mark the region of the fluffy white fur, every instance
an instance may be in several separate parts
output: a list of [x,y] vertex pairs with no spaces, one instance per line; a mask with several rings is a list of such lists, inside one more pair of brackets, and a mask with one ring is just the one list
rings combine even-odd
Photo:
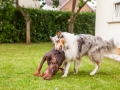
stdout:
[[115,38],[114,36],[114,43],[119,49],[120,47],[120,36],[116,36]]
[[[63,67],[65,70],[65,72],[63,76],[61,77],[66,77],[68,73],[69,68],[72,61],[76,62],[75,63],[75,69],[76,67],[77,69],[79,65],[76,65],[76,64],[80,64],[80,62],[76,59],[78,51],[78,45],[77,40],[78,36],[73,35],[75,34],[71,34],[64,32],[61,34],[63,35],[66,42],[66,47],[68,47],[67,51],[64,47],[63,50],[65,53],[65,58],[66,56],[65,62],[63,66]],[[74,72],[75,74],[78,72]]]
[[[68,73],[69,68],[72,61],[74,61],[74,74],[77,74],[78,73],[78,69],[81,63],[81,60],[82,56],[87,55],[88,55],[91,61],[95,64],[95,68],[94,69],[90,74],[90,75],[94,75],[99,69],[100,65],[100,63],[104,54],[106,53],[110,53],[114,50],[116,49],[116,45],[113,39],[112,39],[108,41],[106,41],[102,40],[102,38],[90,35],[84,34],[82,34],[76,35],[65,32],[63,32],[61,33],[62,39],[63,37],[66,42],[64,45],[65,46],[61,49],[65,52],[65,57],[66,57],[65,61],[63,65],[63,67],[65,71],[64,75],[61,77],[66,77]],[[57,42],[60,38],[59,39],[57,35],[56,36],[52,38],[53,43],[54,41],[55,47],[57,46]],[[82,44],[79,43],[82,42]],[[84,42],[81,41],[83,40]],[[81,52],[80,50],[81,47]],[[67,46],[67,50],[66,48]]]

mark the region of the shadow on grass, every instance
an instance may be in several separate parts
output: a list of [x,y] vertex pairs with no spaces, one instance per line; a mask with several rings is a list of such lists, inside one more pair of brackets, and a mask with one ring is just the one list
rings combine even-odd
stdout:
[[90,75],[90,71],[88,70],[84,70],[86,71],[79,71],[78,74],[74,74],[73,72],[69,72],[67,77],[62,78],[64,77],[60,77],[63,75],[60,73],[58,73],[51,78],[51,80],[58,80],[72,78],[84,78],[82,77],[86,78],[84,77],[88,78],[92,78],[90,77],[94,78],[95,76],[95,78],[100,77],[112,77],[112,76],[117,74],[113,72],[111,72],[107,71],[109,72],[100,71],[99,70],[97,74],[96,72],[96,74],[92,76]]

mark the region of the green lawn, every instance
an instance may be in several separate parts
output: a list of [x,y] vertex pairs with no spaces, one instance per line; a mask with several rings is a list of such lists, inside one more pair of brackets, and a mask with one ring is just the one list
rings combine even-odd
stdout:
[[[76,75],[73,74],[73,62],[72,64],[69,71],[68,77],[64,78],[61,78],[61,74],[60,71],[54,76],[53,76],[51,80],[48,81],[43,79],[39,77],[34,77],[33,74],[34,72],[37,68],[41,59],[43,56],[45,52],[49,51],[52,47],[52,43],[39,43],[37,44],[33,44],[29,45],[23,44],[0,44],[0,90],[120,90],[120,62],[115,61],[108,59],[104,59],[102,62],[101,67],[99,71],[96,75],[92,76],[89,75],[89,73],[93,70],[94,66],[92,62],[86,57],[83,57],[83,60],[82,65],[79,69],[79,73]],[[42,73],[45,69],[47,65],[45,64],[42,71],[41,71]]]

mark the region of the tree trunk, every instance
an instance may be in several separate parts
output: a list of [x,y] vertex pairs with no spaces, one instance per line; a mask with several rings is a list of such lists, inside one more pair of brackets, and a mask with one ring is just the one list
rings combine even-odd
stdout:
[[69,23],[69,31],[67,32],[72,33],[73,33],[74,23]]
[[[71,22],[69,23],[69,27],[68,27],[69,29],[68,30],[69,33],[73,33],[73,30],[74,30],[74,21],[73,20],[71,20]],[[72,18],[71,18],[72,19]]]
[[16,6],[17,6],[19,10],[22,14],[26,22],[26,43],[28,46],[31,42],[30,37],[30,27],[31,19],[28,13],[24,12],[24,11],[20,5],[19,4],[19,0],[16,0]]
[[26,43],[28,46],[31,42],[30,37],[30,26],[31,20],[27,21],[26,22]]
[[70,20],[67,22],[69,22],[68,31],[69,33],[73,33],[74,29],[74,22],[79,13],[82,8],[83,6],[84,8],[84,5],[89,1],[87,0],[85,1],[83,5],[79,7],[76,13],[74,12],[75,10],[76,0],[73,0],[72,7],[72,13],[70,17]]
[[74,25],[74,21],[73,20],[74,16],[74,12],[76,3],[76,0],[73,0],[72,7],[72,11],[69,21],[68,31],[69,33],[73,33]]

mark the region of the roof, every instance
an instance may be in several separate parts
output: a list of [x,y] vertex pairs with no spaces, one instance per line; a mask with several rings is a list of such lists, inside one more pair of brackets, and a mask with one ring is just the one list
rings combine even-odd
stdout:
[[92,10],[95,11],[96,11],[96,0],[91,0],[91,2],[87,2],[87,4],[90,8],[91,7]]
[[[53,8],[52,4],[52,0],[44,0],[42,1],[40,1],[40,5],[42,5],[43,2],[47,3],[43,6],[44,11],[45,10],[59,10],[71,0],[59,0],[59,6],[57,8]],[[94,11],[96,11],[96,0],[91,0],[91,2],[87,2],[87,5]]]

